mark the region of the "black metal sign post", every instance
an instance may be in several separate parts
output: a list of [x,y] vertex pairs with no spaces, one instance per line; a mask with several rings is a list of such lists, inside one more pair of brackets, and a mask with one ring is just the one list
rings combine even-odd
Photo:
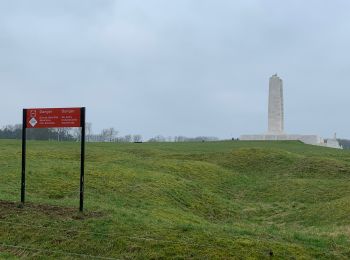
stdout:
[[[86,115],[86,111],[85,107],[80,108],[80,119],[74,127],[81,127],[81,154],[80,177],[80,200],[79,211],[83,213],[84,207],[84,186],[85,164],[85,133],[86,121],[85,123]],[[30,117],[28,117],[28,109],[23,109],[23,113],[22,136],[22,161],[21,184],[21,202],[20,206],[23,207],[25,203],[26,176],[26,144],[27,138],[26,131],[28,127],[27,122]],[[35,118],[34,121],[29,123],[34,127],[38,122]],[[68,127],[66,126],[58,126],[61,127]],[[34,109],[29,111],[32,112]]]
[[27,110],[25,109],[23,109],[23,115],[22,134],[22,164],[21,183],[21,207],[23,207],[25,202],[25,184],[26,160],[26,126]]
[[85,164],[85,129],[86,125],[85,120],[85,107],[84,107],[82,108],[81,109],[81,166],[80,185],[80,209],[79,207],[80,212],[83,212],[84,206],[84,184]]

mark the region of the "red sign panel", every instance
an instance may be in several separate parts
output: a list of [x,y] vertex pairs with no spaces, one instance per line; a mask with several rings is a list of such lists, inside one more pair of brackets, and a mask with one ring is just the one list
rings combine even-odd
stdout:
[[26,122],[26,128],[50,128],[73,127],[81,127],[81,108],[34,108],[32,109],[27,109]]

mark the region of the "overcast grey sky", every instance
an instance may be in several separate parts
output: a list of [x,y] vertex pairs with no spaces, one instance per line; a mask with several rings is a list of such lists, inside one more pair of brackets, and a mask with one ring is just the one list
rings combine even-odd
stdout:
[[286,126],[287,133],[318,134],[327,137],[337,131],[340,137],[350,138],[350,123],[348,117],[348,105],[350,98],[350,1],[342,0],[151,0],[0,0],[0,125],[19,123],[21,119],[21,109],[25,107],[48,107],[87,106],[88,120],[93,123],[93,130],[97,132],[106,127],[114,126],[121,134],[138,133],[148,138],[155,135],[207,135],[225,138],[250,133],[265,133],[267,126],[268,78],[276,72],[284,79]]

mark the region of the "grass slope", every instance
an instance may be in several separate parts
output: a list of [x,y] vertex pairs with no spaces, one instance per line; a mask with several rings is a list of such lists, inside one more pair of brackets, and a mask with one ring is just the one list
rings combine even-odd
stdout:
[[55,258],[66,259],[86,258],[86,255],[122,259],[187,259],[268,258],[296,259],[309,258],[341,259],[350,258],[350,152],[310,146],[295,142],[246,142],[123,144],[96,143],[87,145],[86,186],[86,212],[82,215],[77,212],[79,193],[79,147],[78,143],[28,142],[27,204],[24,209],[17,208],[20,183],[20,142],[1,140],[0,145],[0,258],[27,257],[37,259]]

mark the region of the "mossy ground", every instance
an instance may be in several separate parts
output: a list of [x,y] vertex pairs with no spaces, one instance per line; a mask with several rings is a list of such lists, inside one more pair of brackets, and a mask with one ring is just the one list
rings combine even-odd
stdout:
[[147,143],[141,144],[87,143],[86,183],[86,212],[80,215],[77,210],[79,201],[79,143],[70,142],[28,142],[27,189],[27,205],[22,209],[17,207],[20,189],[21,144],[17,141],[1,140],[0,145],[0,258],[23,257],[38,259],[54,258],[74,259],[88,255],[122,259],[212,259],[247,258],[308,259],[312,258],[343,259],[350,258],[350,152],[306,145],[296,142],[230,142],[196,143]]

